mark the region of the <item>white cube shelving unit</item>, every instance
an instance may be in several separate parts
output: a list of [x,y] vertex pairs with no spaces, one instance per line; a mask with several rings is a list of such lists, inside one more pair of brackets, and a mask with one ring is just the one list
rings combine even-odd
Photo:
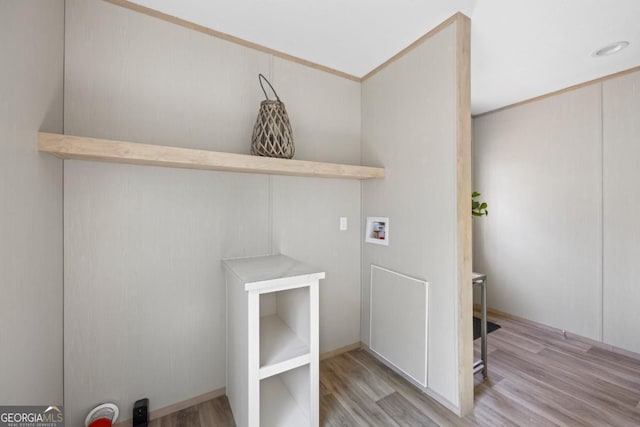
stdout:
[[227,394],[236,423],[240,427],[298,427],[305,426],[316,427],[319,423],[319,363],[318,304],[319,280],[325,278],[325,273],[283,255],[224,260],[227,290]]

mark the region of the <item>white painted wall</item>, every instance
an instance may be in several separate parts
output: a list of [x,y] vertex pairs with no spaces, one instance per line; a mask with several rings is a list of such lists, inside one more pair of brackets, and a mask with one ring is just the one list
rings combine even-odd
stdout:
[[[327,279],[321,285],[321,352],[359,341],[359,246],[360,182],[277,177],[68,161],[65,167],[65,388],[67,420],[75,425],[93,404],[110,399],[120,403],[124,419],[129,417],[133,400],[149,396],[152,410],[225,386],[225,339],[224,278],[220,259],[280,251],[327,270]],[[269,76],[289,111],[296,140],[296,158],[358,163],[360,146],[360,84],[281,60],[100,1],[68,0],[67,7],[65,133],[242,153],[249,153],[251,133],[262,95],[257,78],[258,72]],[[350,217],[350,231],[338,232],[338,216]]]
[[603,159],[604,181],[604,284],[603,303],[604,323],[603,328],[604,342],[640,353],[640,336],[636,327],[640,322],[640,287],[637,282],[640,275],[640,192],[638,188],[640,181],[640,124],[638,120],[640,116],[640,72],[603,82],[603,128],[604,144]]
[[[272,209],[273,251],[289,255],[308,264],[327,269],[327,275],[320,285],[320,351],[324,352],[359,342],[360,330],[360,203],[361,181],[273,176],[272,181]],[[285,100],[292,121],[296,140],[296,158],[350,164],[360,164],[360,83],[349,80],[278,58],[273,58],[274,84],[281,98]],[[339,231],[339,217],[348,217],[348,231]]]
[[364,222],[367,216],[390,217],[389,246],[362,243],[362,341],[368,344],[369,330],[369,266],[373,264],[429,282],[428,367],[428,388],[444,398],[453,406],[458,406],[457,303],[456,224],[456,31],[453,23],[362,84],[362,126],[363,132],[362,153],[363,165],[385,165],[386,179],[363,182],[363,223],[360,236],[364,236]]
[[[272,57],[272,83],[286,106],[292,123],[296,143],[295,159],[354,164],[360,164],[361,115],[360,111],[361,101],[360,96],[361,88],[360,83],[334,76],[334,75],[279,58]],[[256,85],[250,85],[251,90],[255,91]]]
[[0,404],[63,404],[62,343],[62,161],[46,155],[36,152],[38,130],[62,132],[64,17],[64,1],[31,2],[0,0],[0,299]]
[[[360,182],[317,178],[273,177],[272,187],[273,207],[273,248],[275,253],[287,254],[308,264],[328,269],[326,277],[320,284],[320,351],[325,352],[360,341],[360,273],[358,268],[360,260]],[[347,216],[350,228],[346,231],[339,231],[339,216]]]
[[483,197],[489,204],[490,216],[474,220],[474,268],[489,275],[489,305],[493,308],[636,352],[640,352],[640,340],[633,326],[640,321],[637,309],[640,299],[636,278],[640,253],[638,218],[640,211],[640,200],[636,186],[640,179],[638,142],[640,135],[637,118],[640,114],[640,73],[636,72],[517,107],[479,117],[474,120],[475,189],[483,193]]
[[601,334],[600,294],[601,290],[601,134],[600,86],[595,85],[478,118],[474,121],[474,187],[489,204],[489,217],[474,218],[474,270],[488,274],[488,304],[493,308],[598,340]]
[[[66,161],[63,194],[62,162],[47,155],[35,154],[36,130],[62,132],[62,51],[65,47],[64,133],[246,153],[260,98],[256,75],[260,72],[270,75],[290,111],[297,142],[297,158],[358,164],[360,160],[361,96],[360,84],[246,49],[102,2],[69,0],[66,6],[66,43],[63,39],[63,2],[50,2],[39,8],[22,3],[1,3],[3,16],[20,16],[3,27],[11,46],[3,50],[21,58],[3,69],[12,85],[0,86],[6,112],[17,106],[1,130],[16,144],[3,156],[7,187],[2,188],[9,218],[3,231],[2,260],[9,260],[3,278],[16,279],[15,297],[47,300],[46,308],[14,328],[15,316],[6,322],[29,349],[25,331],[31,331],[51,355],[43,365],[41,355],[14,353],[7,366],[18,360],[31,371],[3,371],[12,389],[1,389],[16,403],[62,401],[62,270],[64,264],[64,373],[67,422],[78,426],[90,407],[107,399],[119,403],[126,419],[136,398],[150,397],[152,410],[224,386],[224,282],[219,259],[281,251],[326,269],[328,275],[321,288],[320,350],[325,352],[360,340],[360,299],[361,184],[357,181],[249,175]],[[432,62],[442,81],[453,81],[448,70]],[[411,73],[416,61],[403,59],[400,73]],[[443,45],[420,53],[418,64],[441,49]],[[339,216],[349,218],[349,230],[338,231]],[[37,55],[20,56],[26,46],[40,49]],[[454,144],[438,153],[446,157],[455,153]],[[24,384],[21,395],[15,391],[18,373]],[[370,163],[381,163],[375,158],[377,147],[368,152]],[[39,287],[23,286],[32,274]],[[405,180],[409,178],[402,165],[395,170]],[[430,106],[442,107],[441,100],[427,99]],[[453,108],[453,97],[445,102],[445,112]],[[434,122],[447,121],[446,115],[433,117]],[[19,104],[24,98],[39,105]],[[39,259],[39,268],[33,268],[32,258]],[[432,136],[450,138],[448,131]],[[25,234],[36,244],[25,244]]]

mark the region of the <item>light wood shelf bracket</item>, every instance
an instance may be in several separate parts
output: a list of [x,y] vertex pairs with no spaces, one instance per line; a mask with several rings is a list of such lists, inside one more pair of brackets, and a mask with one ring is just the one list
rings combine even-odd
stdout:
[[382,178],[386,175],[384,168],[288,159],[281,159],[176,147],[91,138],[40,132],[38,136],[38,150],[52,154],[62,159],[82,160],[182,168],[246,173],[348,179],[361,179]]

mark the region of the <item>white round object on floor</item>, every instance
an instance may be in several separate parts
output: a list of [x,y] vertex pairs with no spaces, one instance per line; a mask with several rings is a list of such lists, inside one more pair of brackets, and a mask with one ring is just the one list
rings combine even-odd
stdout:
[[116,422],[118,418],[119,414],[119,410],[117,406],[113,403],[105,403],[98,406],[91,410],[85,419],[85,427],[88,427],[90,423],[100,418],[106,418],[111,420],[112,424]]

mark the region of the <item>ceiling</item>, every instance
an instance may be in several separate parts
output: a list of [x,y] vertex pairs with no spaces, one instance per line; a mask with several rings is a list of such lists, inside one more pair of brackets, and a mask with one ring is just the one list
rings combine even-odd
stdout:
[[[418,0],[161,0],[133,0],[131,2],[291,55],[359,77],[363,76],[459,10],[472,19],[472,114],[479,114],[640,65],[640,0]],[[623,40],[630,41],[630,46],[617,54],[605,57],[592,57],[594,51],[610,43]]]

